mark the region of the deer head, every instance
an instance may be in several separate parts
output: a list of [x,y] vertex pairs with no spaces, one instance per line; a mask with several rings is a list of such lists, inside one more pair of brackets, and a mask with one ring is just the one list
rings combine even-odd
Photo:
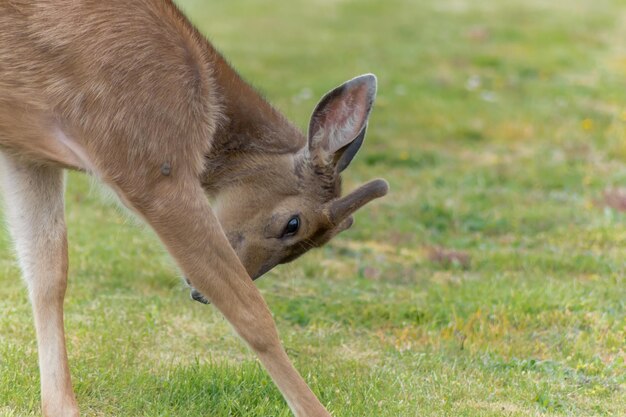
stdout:
[[316,106],[311,117],[307,138],[291,138],[292,142],[300,140],[306,145],[291,153],[232,153],[229,165],[230,179],[227,185],[214,194],[214,210],[232,246],[251,277],[256,279],[277,265],[292,261],[310,249],[321,246],[339,233],[349,228],[353,222],[352,214],[373,199],[384,196],[389,189],[385,180],[377,179],[363,185],[345,196],[341,196],[341,172],[348,166],[363,143],[369,115],[376,93],[376,77],[368,74],[353,79],[327,93]]

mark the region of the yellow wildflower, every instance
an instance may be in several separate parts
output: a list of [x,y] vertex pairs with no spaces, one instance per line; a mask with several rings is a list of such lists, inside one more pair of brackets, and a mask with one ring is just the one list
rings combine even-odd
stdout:
[[593,119],[587,118],[583,120],[581,124],[583,130],[587,131],[591,131],[593,129],[594,125]]

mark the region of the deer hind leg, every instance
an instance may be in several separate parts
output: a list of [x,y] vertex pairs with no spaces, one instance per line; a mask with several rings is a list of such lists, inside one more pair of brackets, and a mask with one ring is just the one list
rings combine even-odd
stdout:
[[7,222],[12,235],[24,278],[27,283],[34,314],[38,345],[41,385],[42,409],[45,417],[78,417],[78,409],[72,389],[66,351],[63,320],[63,302],[66,289],[67,275],[67,244],[64,214],[64,174],[62,169],[30,165],[0,153],[1,180],[5,197]]

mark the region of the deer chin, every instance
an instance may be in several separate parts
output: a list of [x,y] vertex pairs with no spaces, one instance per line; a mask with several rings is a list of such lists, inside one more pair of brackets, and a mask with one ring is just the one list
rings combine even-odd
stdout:
[[251,276],[251,277],[253,281],[258,279],[271,270],[277,264],[270,263],[272,264],[267,264],[262,266],[257,273]]

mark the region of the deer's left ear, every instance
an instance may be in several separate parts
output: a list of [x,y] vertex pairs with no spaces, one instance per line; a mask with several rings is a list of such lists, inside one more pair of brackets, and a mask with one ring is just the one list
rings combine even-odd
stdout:
[[326,94],[317,105],[311,117],[308,134],[308,144],[310,152],[315,161],[335,164],[338,173],[343,171],[349,164],[361,146],[364,139],[367,123],[376,94],[377,80],[373,74],[365,74],[350,80]]

